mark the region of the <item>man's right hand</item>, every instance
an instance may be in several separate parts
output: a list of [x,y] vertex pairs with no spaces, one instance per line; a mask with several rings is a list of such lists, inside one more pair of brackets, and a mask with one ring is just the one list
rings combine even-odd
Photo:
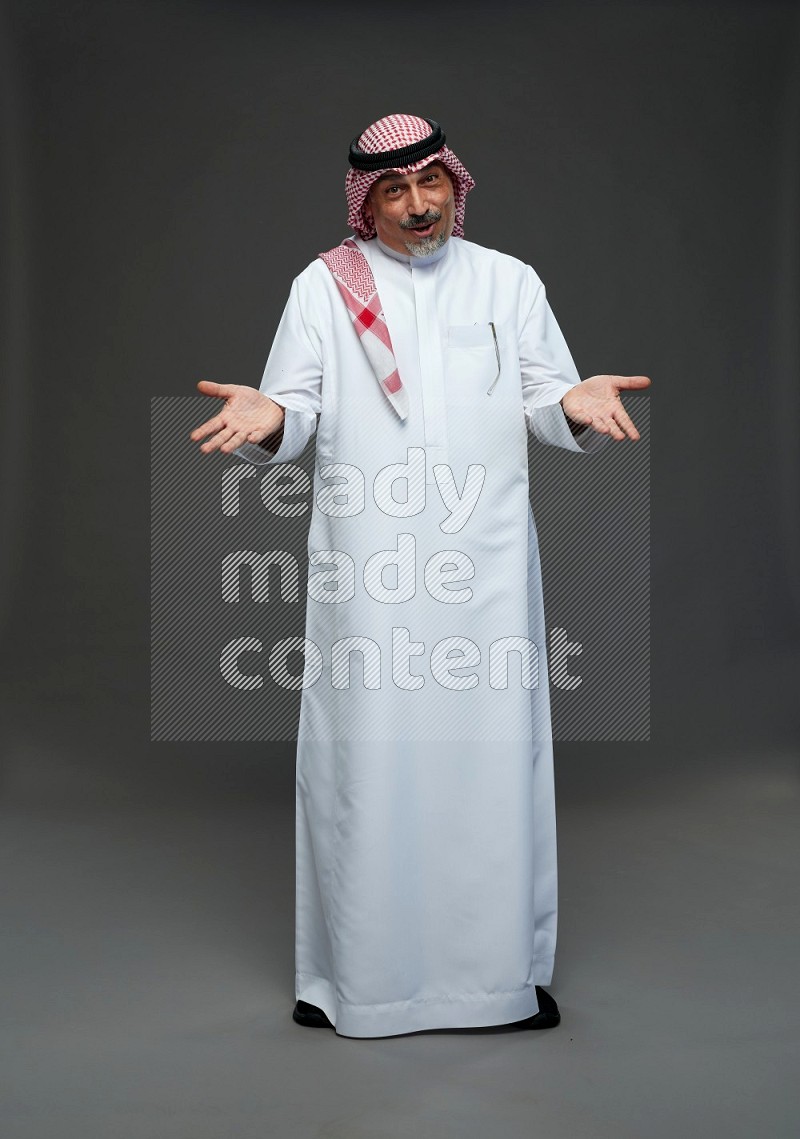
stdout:
[[192,431],[189,437],[195,442],[206,439],[199,449],[205,453],[220,450],[225,453],[231,453],[245,442],[259,444],[282,428],[285,415],[284,408],[254,388],[243,385],[221,384],[211,381],[202,380],[196,385],[202,394],[225,400],[225,405],[216,415]]

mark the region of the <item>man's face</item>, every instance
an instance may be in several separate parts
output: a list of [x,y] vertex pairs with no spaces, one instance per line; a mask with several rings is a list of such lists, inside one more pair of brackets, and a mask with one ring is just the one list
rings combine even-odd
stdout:
[[377,235],[384,244],[399,252],[420,256],[428,255],[443,245],[451,235],[455,220],[455,205],[452,179],[446,168],[440,162],[435,162],[412,174],[385,174],[373,184],[364,208],[366,214],[374,220]]

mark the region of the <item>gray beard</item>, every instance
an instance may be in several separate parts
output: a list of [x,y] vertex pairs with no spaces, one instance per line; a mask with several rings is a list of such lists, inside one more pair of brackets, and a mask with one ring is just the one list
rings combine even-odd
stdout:
[[421,257],[430,255],[443,246],[447,239],[443,231],[438,234],[417,242],[404,242],[409,253],[413,256]]

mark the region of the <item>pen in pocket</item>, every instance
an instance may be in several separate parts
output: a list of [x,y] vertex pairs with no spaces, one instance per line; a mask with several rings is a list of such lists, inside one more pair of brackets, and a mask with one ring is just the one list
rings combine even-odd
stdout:
[[498,369],[497,374],[487,392],[487,395],[491,395],[496,384],[500,376],[501,368],[501,362],[495,326],[494,322],[489,322],[493,337]]

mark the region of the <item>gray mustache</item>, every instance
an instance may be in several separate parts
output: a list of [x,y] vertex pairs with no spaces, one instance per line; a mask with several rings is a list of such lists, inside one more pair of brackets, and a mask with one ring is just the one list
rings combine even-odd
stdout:
[[406,220],[399,221],[400,227],[409,229],[422,226],[436,222],[441,219],[441,211],[429,210],[424,215],[418,216],[413,216]]

